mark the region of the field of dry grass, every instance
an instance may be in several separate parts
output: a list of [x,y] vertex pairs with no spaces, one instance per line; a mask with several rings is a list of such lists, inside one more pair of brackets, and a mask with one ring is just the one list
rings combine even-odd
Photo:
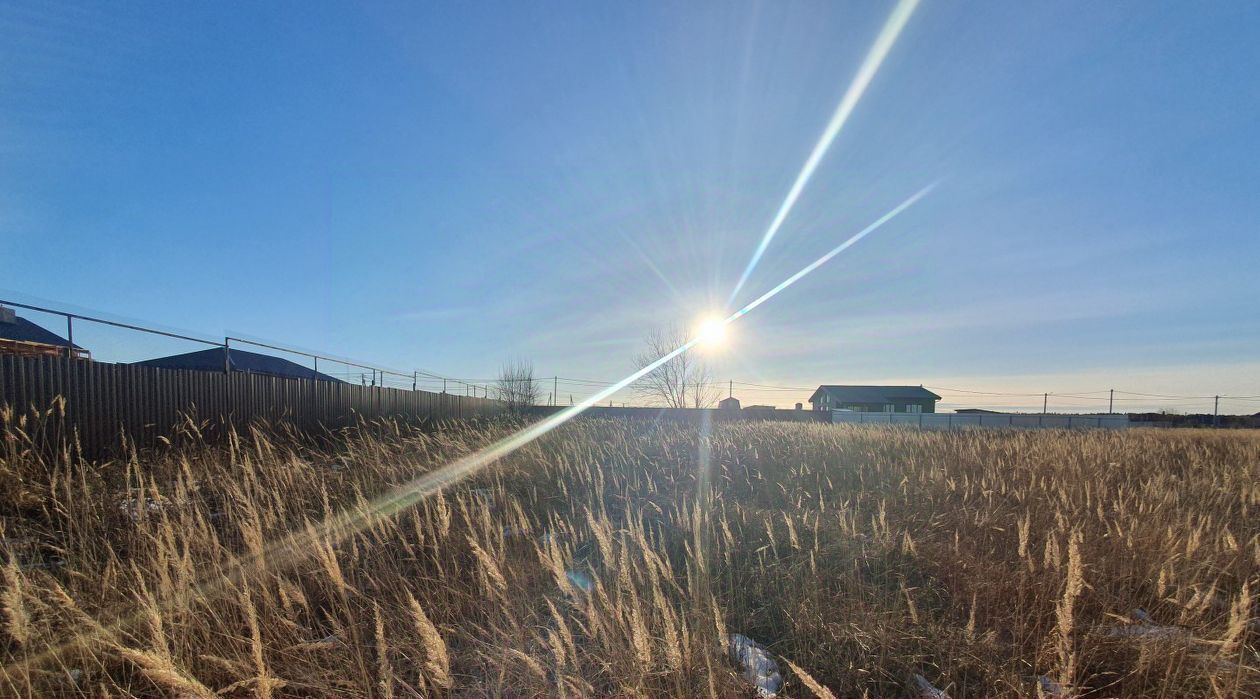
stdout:
[[1032,432],[925,432],[783,423],[716,424],[709,435],[694,427],[579,419],[474,476],[412,505],[376,496],[508,434],[513,424],[451,425],[428,431],[385,424],[365,426],[319,448],[284,435],[253,433],[212,448],[187,435],[166,453],[93,464],[31,456],[13,431],[0,453],[3,577],[0,694],[22,696],[753,696],[753,690],[727,652],[732,633],[763,643],[783,674],[782,696],[930,696],[926,682],[954,696],[1224,697],[1260,695],[1256,596],[1260,596],[1260,434],[1226,431]]

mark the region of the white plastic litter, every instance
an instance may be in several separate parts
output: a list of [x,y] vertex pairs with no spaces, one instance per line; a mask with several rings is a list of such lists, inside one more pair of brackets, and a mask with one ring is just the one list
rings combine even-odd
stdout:
[[766,699],[776,697],[783,687],[783,679],[776,661],[762,645],[742,634],[730,634],[728,638],[728,652],[733,661],[742,667],[744,678],[753,685],[759,697]]
[[583,572],[571,569],[566,571],[566,577],[571,585],[585,593],[589,594],[594,588],[594,581],[590,576]]
[[142,494],[130,495],[121,498],[117,508],[134,522],[138,522],[146,515],[154,516],[171,506],[172,502],[164,498],[157,499]]
[[913,696],[917,699],[949,699],[949,695],[943,690],[939,689],[934,686],[923,676],[916,673],[911,676],[910,684]]

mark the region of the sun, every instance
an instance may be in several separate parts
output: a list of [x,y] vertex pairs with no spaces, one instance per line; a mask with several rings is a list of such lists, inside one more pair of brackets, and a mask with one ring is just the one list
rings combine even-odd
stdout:
[[725,344],[727,333],[726,324],[720,317],[712,316],[704,319],[698,324],[696,332],[696,340],[700,345],[709,349],[716,349],[721,347]]

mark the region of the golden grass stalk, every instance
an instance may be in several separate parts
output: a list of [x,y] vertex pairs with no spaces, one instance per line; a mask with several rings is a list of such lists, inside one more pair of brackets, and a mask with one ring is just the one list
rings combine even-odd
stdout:
[[1068,555],[1067,572],[1062,595],[1056,609],[1057,650],[1059,665],[1058,684],[1069,692],[1074,685],[1076,656],[1074,648],[1073,630],[1075,601],[1082,591],[1084,584],[1083,568],[1079,546],[1079,536],[1073,531],[1068,537]]
[[785,659],[786,663],[794,674],[800,679],[805,686],[813,695],[819,699],[836,699],[836,696],[826,687],[813,678],[809,673],[789,660]]
[[3,607],[5,615],[7,633],[17,644],[25,644],[31,639],[31,617],[25,603],[23,589],[23,577],[15,556],[10,552],[9,560],[3,569],[5,586],[3,591],[0,595],[0,603]]
[[426,678],[432,685],[444,689],[450,689],[453,685],[450,670],[450,664],[447,646],[437,628],[431,621],[420,604],[408,589],[406,594],[411,620],[420,638],[425,655],[425,666]]
[[123,647],[119,647],[118,651],[120,655],[137,666],[143,675],[159,687],[169,690],[178,696],[186,696],[207,699],[213,699],[219,695],[176,666],[174,662],[158,653]]

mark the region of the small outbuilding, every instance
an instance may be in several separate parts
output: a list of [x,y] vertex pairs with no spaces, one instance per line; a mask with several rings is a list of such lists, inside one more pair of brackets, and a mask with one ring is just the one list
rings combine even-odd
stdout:
[[808,398],[814,410],[846,410],[856,412],[906,413],[934,413],[936,402],[942,397],[920,386],[835,385],[822,385]]
[[733,397],[729,397],[719,401],[718,405],[720,410],[740,410],[741,405],[739,400]]
[[14,309],[0,306],[0,352],[28,356],[70,356],[76,358],[88,358],[88,352],[64,338],[28,320],[17,315]]

